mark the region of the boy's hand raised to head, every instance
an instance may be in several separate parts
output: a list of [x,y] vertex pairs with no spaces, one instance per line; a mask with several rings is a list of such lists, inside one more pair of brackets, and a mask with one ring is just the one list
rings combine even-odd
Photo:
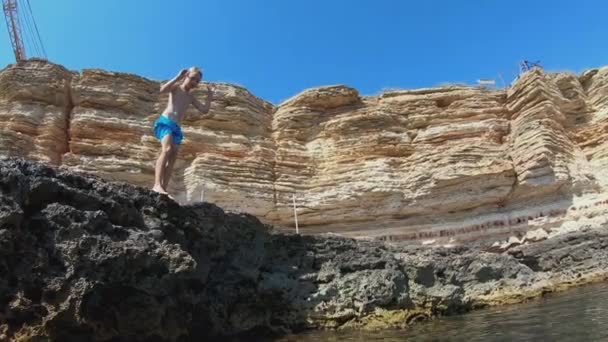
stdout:
[[182,78],[186,76],[188,72],[188,70],[187,69],[183,69],[178,73],[177,77],[181,79]]

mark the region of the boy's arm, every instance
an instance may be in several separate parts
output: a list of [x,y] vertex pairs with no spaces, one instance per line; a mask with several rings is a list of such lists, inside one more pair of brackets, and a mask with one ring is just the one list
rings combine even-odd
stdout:
[[[207,98],[204,105],[193,96],[193,105],[203,114],[207,114],[209,111],[212,99],[213,94],[213,90],[211,86],[208,86]],[[210,117],[213,116],[212,114]]]
[[185,77],[187,73],[187,69],[183,69],[172,79],[166,83],[160,86],[160,93],[165,93],[171,91],[173,91],[181,80]]

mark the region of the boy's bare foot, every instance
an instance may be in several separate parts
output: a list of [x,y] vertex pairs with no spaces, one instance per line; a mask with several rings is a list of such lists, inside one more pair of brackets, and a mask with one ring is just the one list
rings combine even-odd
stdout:
[[167,195],[168,195],[167,191],[163,189],[160,185],[156,185],[151,189],[154,191],[160,194]]

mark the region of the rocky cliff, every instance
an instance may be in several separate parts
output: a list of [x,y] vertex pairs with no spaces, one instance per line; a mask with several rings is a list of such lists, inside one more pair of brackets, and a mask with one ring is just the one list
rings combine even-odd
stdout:
[[[342,85],[309,89],[275,106],[234,85],[217,84],[217,97],[212,105],[213,119],[199,119],[194,110],[184,123],[185,137],[171,190],[184,203],[199,200],[204,188],[204,199],[232,211],[250,213],[280,229],[293,230],[292,197],[295,193],[300,228],[303,233],[331,232],[352,236],[435,244],[511,236],[536,230],[577,229],[603,219],[606,212],[608,178],[603,170],[608,161],[606,134],[608,123],[608,66],[577,75],[562,73],[552,74],[536,69],[520,76],[507,91],[459,86],[385,92],[376,96],[362,96],[354,89]],[[98,70],[69,71],[59,65],[32,59],[21,65],[9,66],[0,72],[0,154],[21,156],[96,174],[108,180],[118,180],[149,187],[153,179],[153,167],[159,146],[151,134],[151,124],[162,109],[167,98],[159,95],[159,82],[132,75]]]
[[213,338],[243,335],[249,342],[258,333],[281,333],[311,328],[376,328],[400,327],[438,315],[457,313],[484,306],[516,302],[574,285],[608,278],[608,230],[606,224],[583,228],[576,232],[563,232],[541,242],[511,248],[508,253],[492,253],[476,247],[431,248],[317,235],[311,236],[276,234],[251,215],[226,213],[213,204],[201,203],[182,206],[147,189],[120,182],[109,183],[98,177],[78,174],[66,167],[56,170],[43,165],[16,159],[0,160],[0,340],[53,341],[207,341]]

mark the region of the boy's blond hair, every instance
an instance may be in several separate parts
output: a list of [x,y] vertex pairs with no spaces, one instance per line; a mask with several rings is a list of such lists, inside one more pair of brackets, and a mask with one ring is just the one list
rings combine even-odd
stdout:
[[195,77],[197,74],[202,77],[202,72],[198,67],[194,66],[193,66],[188,69],[188,76],[191,77]]

